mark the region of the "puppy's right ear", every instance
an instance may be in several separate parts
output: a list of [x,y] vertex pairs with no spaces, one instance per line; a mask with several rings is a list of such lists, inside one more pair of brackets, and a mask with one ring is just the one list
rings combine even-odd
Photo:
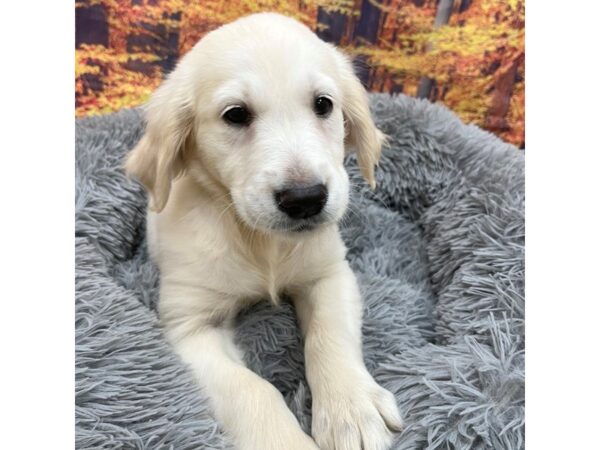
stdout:
[[183,173],[185,166],[187,141],[193,130],[193,111],[191,95],[191,89],[187,88],[185,83],[177,79],[177,68],[169,77],[154,93],[145,108],[146,130],[144,135],[136,146],[129,154],[125,163],[125,170],[128,175],[136,178],[143,184],[150,194],[151,198],[150,208],[159,213],[166,205],[170,192],[172,180]]
[[376,187],[375,172],[381,153],[382,146],[386,139],[384,135],[375,125],[369,108],[368,94],[355,73],[350,60],[345,54],[337,50],[333,53],[337,59],[338,63],[343,99],[342,109],[347,136],[345,140],[346,148],[355,150],[357,154],[357,160],[361,173],[372,189]]

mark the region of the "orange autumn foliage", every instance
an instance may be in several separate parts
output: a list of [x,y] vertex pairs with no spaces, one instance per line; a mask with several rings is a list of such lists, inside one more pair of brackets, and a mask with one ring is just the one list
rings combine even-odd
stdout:
[[[83,0],[76,3],[77,8],[101,7],[108,30],[108,40],[104,44],[79,42],[76,49],[76,115],[81,116],[106,113],[142,104],[159,84],[169,67],[165,60],[185,54],[205,33],[241,16],[260,11],[277,11],[297,18],[315,31],[322,32],[328,29],[329,24],[318,22],[326,14],[343,17],[343,32],[338,44],[351,54],[367,58],[369,90],[388,92],[400,92],[415,96],[423,76],[435,80],[429,99],[445,104],[465,121],[489,129],[508,141],[520,146],[524,145],[524,8],[522,0],[497,1],[491,0],[454,1],[449,23],[434,30],[433,24],[438,6],[437,0],[213,0],[194,1],[174,0]],[[368,42],[356,33],[364,1],[377,9],[377,40]]]

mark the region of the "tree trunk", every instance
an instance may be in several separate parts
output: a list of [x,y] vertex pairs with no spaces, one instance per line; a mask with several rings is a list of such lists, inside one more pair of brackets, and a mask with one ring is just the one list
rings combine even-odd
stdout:
[[[461,0],[461,2],[459,6],[458,13],[460,14],[466,11],[471,5],[472,4],[472,0]],[[460,20],[459,18],[458,25],[462,28],[465,24],[465,20],[461,18]]]
[[[359,43],[364,43],[373,44],[377,42],[381,16],[381,10],[375,5],[368,0],[362,0],[359,18],[355,25],[353,32],[353,41]],[[369,69],[368,59],[363,56],[359,56],[355,59],[358,64],[357,70],[357,74],[364,86],[369,86],[372,84],[372,70]]]
[[[179,26],[171,30],[167,35],[167,39],[166,52],[165,57],[161,64],[162,70],[165,75],[171,72],[175,67],[179,58],[179,37],[180,31]],[[178,12],[171,14],[170,19],[178,22],[179,25],[181,18],[181,12]]]
[[509,127],[505,117],[508,111],[518,68],[525,56],[521,53],[503,70],[499,71],[498,75],[494,84],[494,89],[490,106],[485,122],[486,128],[493,131],[507,131]]
[[[149,75],[153,72],[155,66],[159,66],[162,73],[167,75],[175,66],[178,58],[179,28],[169,29],[163,24],[159,23],[154,24],[146,23],[142,23],[141,26],[147,33],[134,34],[127,37],[127,51],[130,53],[145,52],[150,48],[152,53],[160,58],[154,62],[128,61],[125,66],[129,70],[134,70]],[[162,18],[179,21],[181,17],[181,13],[179,12]]]
[[345,15],[339,12],[328,12],[319,6],[317,16],[317,23],[319,24],[326,25],[327,28],[321,30],[317,30],[317,35],[322,39],[328,42],[338,45],[340,44],[345,33],[347,19]]
[[[440,0],[438,4],[436,15],[433,28],[436,29],[441,27],[447,24],[452,13],[454,2],[454,0]],[[420,81],[417,93],[417,98],[430,98],[432,89],[435,85],[435,80],[428,77],[422,77]],[[428,43],[426,50],[427,52],[432,48]]]
[[461,13],[465,11],[469,8],[472,3],[472,0],[461,0],[461,1],[458,12]]
[[95,5],[91,6],[75,7],[75,43],[77,48],[84,44],[93,44],[102,45],[108,48],[109,32],[106,9],[101,5]]
[[377,41],[381,15],[381,10],[374,4],[367,0],[363,0],[361,5],[360,16],[354,31],[354,38],[371,44],[376,43]]
[[[109,29],[106,9],[101,5],[94,5],[92,6],[83,6],[75,8],[75,44],[76,48],[80,48],[84,44],[93,44],[108,47],[109,43]],[[104,88],[104,84],[102,79],[102,75],[88,73],[81,76],[84,93],[95,92],[101,92]],[[98,67],[101,72],[105,70],[100,62],[96,61],[88,61],[88,65]],[[78,104],[76,99],[76,105]]]

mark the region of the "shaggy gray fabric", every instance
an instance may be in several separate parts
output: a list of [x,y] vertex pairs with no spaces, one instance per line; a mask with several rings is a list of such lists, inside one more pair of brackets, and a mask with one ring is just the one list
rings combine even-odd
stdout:
[[[476,127],[463,125],[452,113],[442,107],[402,96],[373,95],[371,99],[378,126],[391,137],[377,173],[378,189],[371,193],[360,178],[353,156],[346,161],[354,187],[352,207],[343,224],[343,236],[349,248],[348,258],[358,277],[365,300],[363,333],[366,364],[377,380],[395,394],[408,427],[396,437],[393,449],[518,449],[524,447],[524,153]],[[147,257],[144,235],[145,194],[139,185],[127,180],[119,168],[124,154],[139,140],[143,128],[138,111],[126,110],[110,116],[78,120],[76,131],[76,448],[211,449],[230,448],[230,444],[208,412],[205,399],[162,337],[155,310],[158,273]],[[288,303],[277,308],[265,303],[241,314],[237,332],[251,368],[276,385],[307,431],[310,427],[310,395],[304,376],[302,347],[292,309]]]

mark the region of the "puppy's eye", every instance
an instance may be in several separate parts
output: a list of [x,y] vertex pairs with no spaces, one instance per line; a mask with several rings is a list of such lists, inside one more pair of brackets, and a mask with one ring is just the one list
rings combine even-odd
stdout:
[[249,111],[245,107],[241,106],[234,106],[226,111],[222,116],[224,120],[228,123],[236,125],[247,125],[251,122],[251,117]]
[[318,96],[320,97],[315,98],[314,105],[314,110],[316,114],[320,117],[327,117],[331,112],[333,108],[333,104],[331,100],[327,97],[323,96]]

